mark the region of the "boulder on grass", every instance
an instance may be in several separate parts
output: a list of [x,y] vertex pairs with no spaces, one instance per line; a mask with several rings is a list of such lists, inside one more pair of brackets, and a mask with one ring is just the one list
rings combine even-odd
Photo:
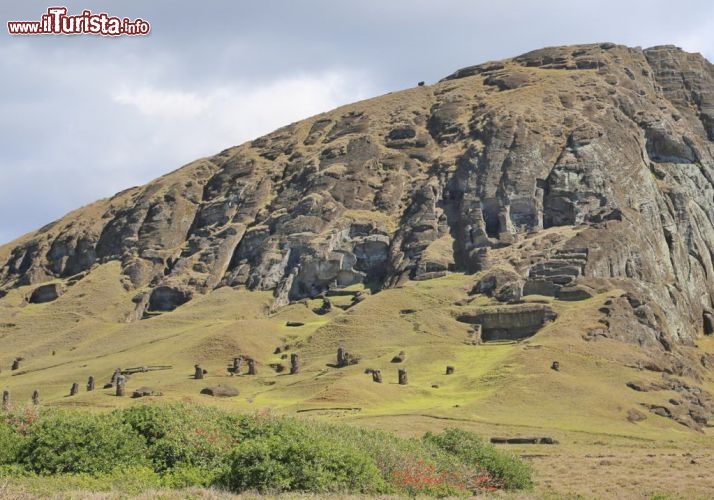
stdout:
[[162,394],[158,392],[152,388],[143,386],[133,391],[132,398],[138,398],[150,396],[158,396]]
[[239,395],[239,390],[235,387],[224,385],[219,385],[217,386],[207,387],[201,390],[200,393],[215,397],[235,397]]

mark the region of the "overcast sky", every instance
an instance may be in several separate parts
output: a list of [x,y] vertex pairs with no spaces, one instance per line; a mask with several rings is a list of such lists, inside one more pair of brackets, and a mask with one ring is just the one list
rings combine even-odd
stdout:
[[[544,46],[608,41],[643,47],[669,43],[714,57],[714,1],[611,1],[545,0],[358,0],[257,1],[223,0],[198,2],[133,0],[42,2],[26,0],[0,4],[0,244],[56,219],[68,211],[131,186],[142,184],[193,160],[262,135],[278,127],[349,102],[413,86],[418,80],[433,82],[461,67],[516,55]],[[7,33],[6,21],[40,19],[50,5],[66,5],[72,15],[86,9],[124,18],[141,18],[151,23],[150,35],[133,37],[69,36],[12,36]]]

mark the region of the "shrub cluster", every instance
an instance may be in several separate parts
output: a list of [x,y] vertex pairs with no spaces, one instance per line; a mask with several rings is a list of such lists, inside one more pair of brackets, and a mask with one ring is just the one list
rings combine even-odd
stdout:
[[242,415],[205,407],[178,405],[145,405],[105,413],[78,411],[47,410],[38,415],[0,414],[0,474],[7,477],[38,476],[66,477],[61,483],[93,490],[113,489],[120,483],[125,492],[136,493],[153,488],[220,487],[234,492],[251,491],[274,493],[293,491],[323,493],[335,492],[372,494],[383,493],[444,496],[473,494],[491,490],[531,488],[531,469],[517,458],[501,452],[469,432],[452,429],[437,435],[429,433],[421,439],[402,439],[386,432],[266,415]]

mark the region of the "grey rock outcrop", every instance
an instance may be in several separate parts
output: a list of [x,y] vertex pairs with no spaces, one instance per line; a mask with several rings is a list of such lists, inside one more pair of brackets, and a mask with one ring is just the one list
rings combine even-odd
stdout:
[[607,43],[540,49],[515,58],[461,69],[433,86],[422,86],[341,108],[287,126],[254,141],[192,163],[145,186],[133,188],[75,212],[0,249],[0,295],[14,287],[64,280],[111,260],[120,261],[126,286],[151,290],[138,297],[132,320],[142,317],[141,310],[170,311],[196,296],[223,286],[274,291],[275,307],[360,282],[375,291],[414,279],[430,279],[454,271],[475,272],[492,268],[491,249],[514,246],[534,232],[563,230],[558,252],[534,252],[505,288],[499,284],[494,294],[507,303],[535,293],[572,301],[590,297],[589,282],[637,292],[646,306],[619,304],[612,325],[628,315],[638,318],[638,331],[613,335],[640,336],[642,345],[690,344],[702,331],[714,329],[711,313],[714,309],[714,149],[714,67],[702,57],[668,45],[641,50]]

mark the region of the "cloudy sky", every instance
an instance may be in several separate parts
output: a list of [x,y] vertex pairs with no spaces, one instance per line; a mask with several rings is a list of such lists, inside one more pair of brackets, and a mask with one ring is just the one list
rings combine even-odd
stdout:
[[[408,87],[421,80],[433,82],[463,66],[509,57],[543,46],[608,41],[641,47],[671,43],[714,59],[714,2],[682,0],[581,1],[577,0],[363,0],[355,1],[325,0],[219,0],[200,2],[131,0],[43,2],[27,0],[0,4],[0,215],[0,245],[57,218],[68,211],[131,186],[141,184],[197,158],[252,139],[285,124],[349,102]],[[133,37],[67,36],[12,36],[7,33],[6,21],[38,20],[50,5],[66,5],[72,15],[85,9],[118,17],[141,18],[151,23],[150,35]]]

